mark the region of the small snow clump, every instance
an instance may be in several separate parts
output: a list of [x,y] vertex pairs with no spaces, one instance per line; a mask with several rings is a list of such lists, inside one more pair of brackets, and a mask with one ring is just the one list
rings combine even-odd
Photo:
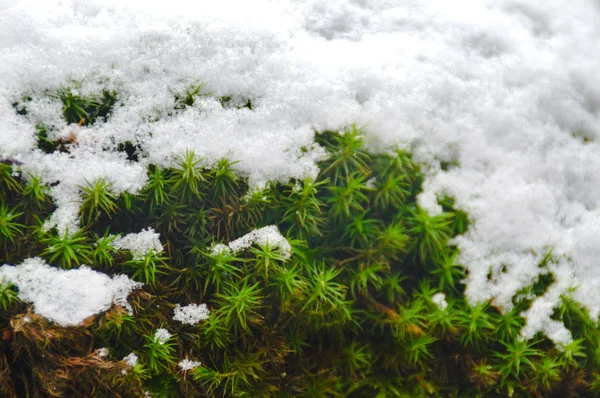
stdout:
[[206,304],[191,304],[183,307],[178,304],[174,310],[174,314],[173,319],[180,322],[180,323],[194,325],[198,323],[202,320],[207,320],[209,316],[210,312],[208,309]]
[[134,259],[143,259],[146,255],[152,251],[158,254],[164,250],[159,238],[161,234],[155,232],[153,228],[147,228],[138,233],[131,233],[124,236],[115,238],[111,245],[117,249],[131,251]]
[[200,366],[202,362],[198,361],[195,361],[187,359],[184,359],[178,363],[179,368],[184,371],[192,370],[193,369]]
[[172,336],[172,334],[167,331],[167,330],[163,328],[159,328],[155,333],[154,337],[154,341],[159,343],[160,344],[165,344]]
[[[261,246],[268,244],[279,249],[285,258],[289,258],[291,254],[291,246],[287,240],[279,231],[276,225],[271,225],[265,227],[256,229],[241,237],[229,243],[228,247],[235,253],[239,252],[246,249],[255,243]],[[227,246],[220,244],[213,246],[212,253],[219,253],[226,249]]]
[[436,293],[436,294],[432,296],[432,301],[443,311],[446,309],[447,305],[448,305],[446,301],[445,294],[443,293]]
[[128,364],[133,367],[135,367],[138,363],[139,357],[134,353],[132,352],[122,359]]

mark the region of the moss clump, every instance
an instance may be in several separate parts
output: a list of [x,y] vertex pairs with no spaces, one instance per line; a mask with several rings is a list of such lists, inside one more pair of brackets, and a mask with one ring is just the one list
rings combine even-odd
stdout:
[[[567,322],[576,340],[560,351],[542,337],[529,341],[519,339],[522,306],[503,314],[489,302],[470,307],[463,295],[464,269],[456,263],[457,249],[447,242],[468,228],[467,215],[452,209],[451,199],[442,200],[443,214],[433,216],[416,206],[415,197],[421,191],[422,175],[408,152],[398,150],[376,155],[365,150],[363,132],[355,125],[345,131],[319,133],[315,139],[331,156],[319,164],[321,171],[317,179],[271,184],[259,192],[249,192],[248,182],[233,171],[234,163],[226,158],[210,169],[191,151],[184,152],[174,168],[148,167],[149,183],[141,194],[114,197],[106,180],[91,181],[82,188],[81,231],[65,236],[39,228],[53,210],[39,179],[13,176],[11,164],[0,164],[0,246],[0,263],[15,263],[36,255],[63,269],[91,263],[95,269],[109,274],[124,273],[146,286],[130,296],[132,314],[118,305],[76,327],[63,328],[42,319],[15,298],[15,288],[5,283],[0,289],[0,387],[3,396],[139,396],[149,390],[154,397],[201,396],[349,396],[362,397],[415,396],[463,397],[516,396],[598,396],[598,328],[585,311],[567,298],[555,316]],[[159,232],[166,252],[152,251],[141,257],[112,246],[113,234],[138,232],[150,226]],[[256,229],[276,224],[290,244],[290,252],[268,240],[243,251],[212,250],[215,244],[225,244]],[[210,317],[192,325],[173,321],[173,311],[179,305],[207,303]],[[183,358],[202,363],[190,369],[176,366]],[[132,351],[140,362],[131,362]]]

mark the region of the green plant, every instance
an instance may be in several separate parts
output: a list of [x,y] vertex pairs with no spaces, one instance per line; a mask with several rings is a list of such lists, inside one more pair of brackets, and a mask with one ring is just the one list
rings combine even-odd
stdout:
[[14,209],[9,209],[5,202],[0,205],[0,240],[14,242],[15,237],[21,234],[25,225],[21,224],[15,221],[24,213],[19,213],[14,211]]
[[352,316],[351,312],[347,305],[346,296],[347,287],[337,282],[336,278],[341,271],[334,268],[328,267],[323,263],[314,262],[308,266],[307,285],[307,293],[306,298],[302,306],[301,311],[306,313],[311,318],[316,318],[322,321],[314,320],[318,325],[324,320],[331,318],[336,321],[343,322],[351,320]]
[[196,97],[210,95],[209,93],[201,93],[202,89],[206,87],[206,83],[200,83],[200,84],[187,88],[186,89],[185,94],[181,95],[177,95],[175,99],[176,101],[175,109],[185,109],[186,107],[193,106],[195,102]]
[[270,245],[268,241],[262,245],[258,245],[258,248],[251,248],[250,251],[255,257],[254,262],[254,266],[257,273],[264,274],[265,279],[269,279],[269,272],[278,267],[278,263],[286,262],[287,258],[286,256],[279,247]]
[[109,229],[106,229],[103,236],[99,236],[94,233],[94,239],[96,242],[90,256],[96,266],[103,266],[112,267],[115,261],[114,256],[117,251],[112,244],[117,237],[118,236],[109,234]]
[[157,374],[167,369],[176,362],[174,357],[175,349],[175,344],[171,335],[167,333],[164,337],[160,334],[165,329],[158,329],[151,335],[145,336],[146,342],[144,346],[145,350],[145,354],[144,358],[149,370],[152,374]]
[[78,186],[82,193],[81,214],[86,224],[89,224],[93,219],[97,219],[102,212],[108,216],[117,212],[118,208],[116,203],[117,197],[112,191],[112,184],[102,177],[93,182],[86,181],[86,186]]
[[[600,331],[590,312],[566,293],[552,317],[572,331],[573,341],[558,347],[539,333],[534,340],[522,339],[523,311],[553,283],[551,250],[540,263],[540,280],[522,290],[523,299],[513,301],[514,309],[501,308],[492,300],[470,306],[465,295],[464,281],[468,276],[460,262],[459,249],[448,242],[469,227],[467,214],[455,209],[452,198],[439,198],[442,214],[431,214],[417,206],[417,196],[422,190],[423,174],[408,152],[396,149],[376,154],[365,149],[364,131],[355,124],[342,133],[332,132],[317,133],[315,139],[330,155],[318,163],[321,172],[312,179],[268,183],[260,189],[250,190],[248,178],[236,172],[235,162],[224,158],[211,166],[189,150],[176,159],[173,167],[148,166],[148,183],[141,193],[117,196],[106,178],[82,186],[82,229],[78,231],[45,231],[52,206],[48,187],[41,178],[16,174],[17,162],[0,163],[0,217],[8,221],[0,232],[3,259],[11,264],[40,255],[51,265],[69,269],[83,263],[111,276],[123,273],[145,284],[129,296],[127,309],[118,304],[75,327],[64,328],[45,320],[16,299],[16,290],[6,282],[0,285],[0,332],[0,396],[58,396],[62,395],[141,396],[148,390],[155,397],[203,396],[324,396],[380,397],[595,396],[600,385]],[[165,252],[119,250],[114,247],[116,237],[151,227],[159,233]],[[255,229],[275,224],[291,248],[268,239],[242,250],[231,243]],[[136,144],[114,143],[133,162],[140,161]],[[78,103],[91,119],[101,117],[99,107]],[[175,364],[187,357],[203,365],[185,370]],[[47,142],[49,151],[70,149],[59,141]],[[175,320],[174,309],[188,307],[189,314]],[[202,302],[208,305],[200,314],[194,312]],[[140,363],[135,364],[131,352],[140,354]],[[188,91],[193,101],[202,92]]]
[[535,360],[541,356],[541,352],[537,349],[533,348],[537,342],[530,342],[517,339],[507,343],[502,342],[506,349],[506,352],[497,354],[496,356],[501,359],[504,364],[500,369],[500,373],[504,379],[511,377],[518,379],[528,370],[535,370]]
[[229,250],[214,250],[213,252],[207,253],[200,252],[207,258],[208,262],[203,265],[205,281],[204,288],[205,293],[210,286],[214,286],[217,292],[220,292],[225,282],[229,282],[237,279],[241,275],[242,271],[235,263],[243,260],[236,256]]
[[13,174],[12,165],[0,162],[0,198],[6,199],[6,196],[10,193],[18,193],[22,191],[22,187]]
[[61,100],[63,104],[63,115],[67,123],[83,123],[87,124],[91,121],[90,114],[90,109],[100,106],[98,102],[95,98],[86,98],[74,93],[72,89],[68,87],[63,87],[56,93],[55,97]]
[[226,355],[222,362],[223,371],[214,370],[207,367],[199,367],[194,370],[194,379],[206,388],[207,392],[212,395],[216,395],[217,391],[223,391],[220,395],[236,397],[247,395],[243,392],[249,388],[252,389],[263,374],[262,364],[263,364],[260,353],[245,353],[237,351],[232,355]]
[[117,100],[115,91],[102,90],[101,95],[95,95],[87,97],[81,96],[77,91],[81,84],[74,81],[74,88],[68,87],[63,87],[50,96],[58,99],[63,103],[63,107],[62,111],[64,119],[69,123],[78,123],[84,125],[92,124],[100,117],[106,119],[111,111]]
[[3,311],[7,311],[13,303],[18,301],[17,294],[12,284],[8,283],[4,280],[0,280],[0,306],[2,307]]
[[359,126],[355,122],[350,128],[346,130],[341,134],[332,134],[325,137],[325,143],[331,153],[332,159],[331,163],[324,169],[323,174],[331,176],[332,184],[337,184],[339,180],[347,179],[353,174],[357,174],[363,177],[369,176],[370,172],[367,162],[371,159],[369,155],[364,149],[364,128],[367,126]]
[[296,185],[286,190],[287,197],[285,198],[284,203],[286,210],[283,216],[282,221],[289,223],[290,227],[289,233],[296,235],[302,238],[306,238],[311,235],[322,236],[320,227],[324,222],[324,218],[321,210],[324,205],[317,196],[319,190],[329,182],[326,180],[317,182],[309,179],[304,179],[300,185]]
[[56,232],[56,234],[48,233],[42,238],[42,242],[46,247],[43,251],[41,256],[45,256],[50,264],[57,265],[62,268],[69,269],[75,265],[79,265],[90,260],[90,252],[86,237],[81,230],[70,235],[68,229],[62,234]]
[[33,204],[32,211],[41,210],[48,204],[49,200],[48,193],[49,189],[42,181],[41,177],[29,174],[26,185],[23,190],[23,195],[27,197]]
[[411,210],[411,215],[408,220],[410,226],[409,231],[411,235],[415,236],[414,243],[414,249],[420,260],[424,262],[437,259],[442,256],[447,245],[447,243],[451,235],[451,231],[450,227],[453,215],[450,213],[443,213],[438,215],[432,216],[420,208]]
[[233,329],[236,334],[242,331],[249,331],[249,325],[257,325],[261,323],[263,318],[259,312],[262,301],[261,290],[258,283],[250,285],[247,279],[237,283],[228,283],[223,288],[223,292],[215,294],[216,300],[215,305],[218,309],[215,314],[222,322],[227,329]]
[[123,263],[128,267],[133,269],[132,279],[139,281],[152,286],[158,283],[158,275],[166,273],[162,270],[165,266],[165,261],[167,258],[161,256],[153,250],[152,250],[141,257],[135,257]]
[[166,175],[167,175],[166,171],[151,164],[148,169],[148,174],[149,180],[144,191],[146,195],[150,198],[150,209],[152,210],[156,206],[167,202],[169,193],[167,187],[169,182]]
[[492,319],[488,313],[488,307],[487,303],[481,303],[469,307],[463,311],[459,312],[458,314],[463,332],[461,338],[461,342],[465,345],[470,345],[472,344],[480,350],[482,346],[482,343],[488,340],[489,331],[494,330]]

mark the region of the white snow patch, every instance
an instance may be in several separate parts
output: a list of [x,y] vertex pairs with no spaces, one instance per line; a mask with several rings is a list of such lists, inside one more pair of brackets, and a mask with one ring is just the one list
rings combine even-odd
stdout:
[[136,354],[132,352],[122,359],[124,361],[131,366],[134,367],[138,364],[139,358]]
[[63,326],[77,326],[89,317],[108,310],[113,303],[128,306],[126,299],[131,291],[142,286],[142,283],[133,281],[124,275],[118,275],[111,277],[83,266],[77,269],[65,270],[49,266],[41,258],[31,258],[16,266],[8,265],[0,266],[0,279],[4,278],[19,288],[18,298],[23,301],[33,303],[35,312]]
[[172,334],[167,330],[163,328],[158,328],[160,329],[157,329],[153,338],[155,342],[157,342],[160,344],[165,344],[172,336]]
[[164,250],[159,238],[161,234],[155,232],[153,228],[147,228],[138,233],[131,233],[124,236],[120,236],[114,239],[111,244],[114,248],[122,250],[130,250],[134,259],[143,259],[148,254],[152,252],[156,253],[160,253]]
[[174,314],[173,319],[181,323],[186,324],[194,325],[198,323],[203,320],[207,320],[210,314],[210,310],[208,309],[206,304],[192,304],[185,306],[181,306],[178,304],[174,310]]

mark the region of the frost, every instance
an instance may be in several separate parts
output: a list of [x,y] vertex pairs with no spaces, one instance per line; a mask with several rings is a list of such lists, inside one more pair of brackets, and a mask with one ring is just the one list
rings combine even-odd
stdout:
[[183,307],[178,304],[174,310],[174,314],[173,319],[184,324],[194,325],[198,323],[203,320],[207,320],[209,316],[210,312],[208,309],[206,304],[191,304]]
[[113,303],[128,306],[126,299],[131,291],[142,286],[142,283],[133,281],[123,274],[112,277],[83,266],[77,269],[64,270],[49,266],[42,260],[38,258],[31,258],[16,266],[8,265],[0,266],[0,279],[5,278],[19,288],[18,298],[23,301],[33,303],[35,312],[63,326],[76,326],[82,323],[86,318],[108,310]]
[[434,304],[435,304],[443,311],[447,308],[448,304],[446,301],[445,294],[443,293],[437,293],[432,296],[432,300]]
[[201,362],[199,361],[195,361],[187,359],[184,359],[178,363],[179,368],[184,371],[187,371],[192,370],[197,367],[201,366]]
[[120,237],[115,238],[112,242],[112,246],[117,249],[131,251],[134,259],[143,259],[149,252],[159,253],[164,250],[159,238],[160,234],[155,232],[153,228],[147,228],[138,233],[133,233]]
[[163,328],[158,328],[160,329],[157,329],[153,338],[155,342],[157,342],[160,344],[165,344],[172,336],[172,334],[167,331],[167,330]]
[[[114,194],[138,192],[146,182],[145,165],[172,166],[176,155],[190,149],[210,163],[227,155],[237,161],[236,170],[248,176],[253,186],[268,180],[302,179],[316,174],[321,149],[313,145],[315,131],[339,129],[352,121],[370,121],[368,139],[377,148],[399,145],[413,149],[415,159],[428,165],[425,186],[418,204],[434,213],[441,210],[435,199],[444,194],[454,197],[456,206],[470,215],[470,230],[455,241],[461,253],[458,261],[468,269],[466,295],[471,303],[493,299],[504,308],[510,308],[513,295],[540,277],[537,266],[547,247],[555,247],[555,254],[571,259],[560,268],[572,271],[573,295],[596,318],[600,310],[600,297],[596,292],[600,277],[596,261],[600,256],[600,143],[600,6],[589,0],[548,0],[542,7],[523,0],[384,1],[322,0],[272,2],[267,0],[213,2],[210,6],[183,1],[49,0],[45,2],[0,2],[0,153],[22,159],[24,172],[43,176],[57,207],[47,226],[74,233],[79,224],[80,185],[101,177],[114,184]],[[87,95],[114,88],[120,100],[107,121],[84,127],[68,126],[60,116],[61,104],[45,95],[75,80],[81,81],[80,93]],[[72,129],[78,138],[67,153],[44,154],[37,148],[35,127],[39,122],[49,128],[49,138],[66,137]],[[174,96],[203,81],[211,95],[197,99],[193,106],[174,113]],[[126,141],[139,145],[141,157],[137,164],[115,149]],[[220,96],[252,99],[252,109],[220,106]],[[17,116],[12,105],[26,95],[32,98],[27,116]],[[535,329],[550,330],[545,325],[537,309],[528,313],[528,325]],[[451,157],[457,165],[443,171],[438,163]],[[555,296],[542,299],[556,306]]]

